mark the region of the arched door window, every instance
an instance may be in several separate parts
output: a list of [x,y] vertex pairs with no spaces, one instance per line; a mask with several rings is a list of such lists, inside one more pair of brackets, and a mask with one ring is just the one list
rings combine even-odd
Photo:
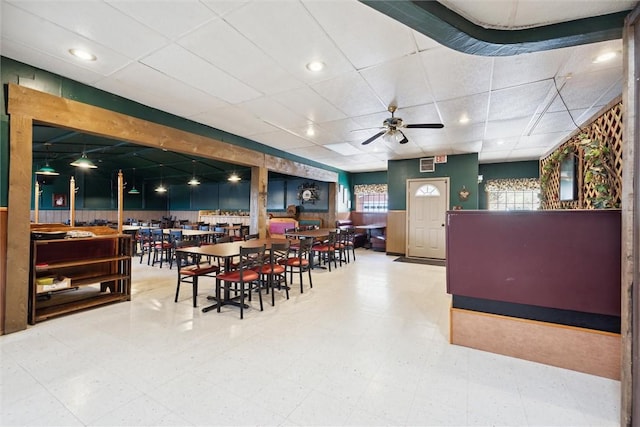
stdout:
[[430,184],[425,184],[417,189],[415,193],[416,198],[417,197],[436,197],[440,196],[440,193],[438,189],[434,186]]

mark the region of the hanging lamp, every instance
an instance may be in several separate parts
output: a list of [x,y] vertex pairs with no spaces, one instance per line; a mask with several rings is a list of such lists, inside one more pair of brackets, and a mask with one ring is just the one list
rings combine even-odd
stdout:
[[163,166],[162,164],[160,165],[161,169],[161,181],[159,186],[155,188],[155,192],[160,193],[165,193],[167,192],[167,188],[163,185]]
[[140,191],[136,189],[135,182],[135,168],[133,168],[133,183],[132,188],[128,191],[128,195],[129,194],[135,195],[140,194]]
[[70,163],[70,165],[81,168],[82,169],[94,169],[98,167],[88,158],[87,157],[84,151],[81,157],[73,162]]
[[45,161],[45,165],[35,172],[35,173],[39,175],[56,176],[60,174],[54,170],[49,164],[49,159],[48,155],[49,151],[49,147],[52,143],[45,143],[46,151]]
[[192,160],[193,164],[193,173],[192,177],[188,182],[188,184],[192,186],[196,186],[200,184],[200,181],[197,179],[195,174],[196,162],[195,160]]

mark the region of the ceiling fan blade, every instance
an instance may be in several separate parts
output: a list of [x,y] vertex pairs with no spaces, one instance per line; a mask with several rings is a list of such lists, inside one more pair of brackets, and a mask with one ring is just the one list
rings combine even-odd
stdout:
[[383,131],[382,131],[376,134],[370,138],[363,142],[362,141],[362,145],[366,145],[370,143],[379,137],[383,135],[386,131],[387,130]]
[[437,129],[442,128],[445,126],[443,124],[435,123],[430,123],[426,124],[408,124],[403,126],[406,128],[426,128]]
[[406,136],[402,131],[398,130],[397,131],[403,136],[402,140],[398,141],[401,144],[405,144],[409,141],[408,140]]

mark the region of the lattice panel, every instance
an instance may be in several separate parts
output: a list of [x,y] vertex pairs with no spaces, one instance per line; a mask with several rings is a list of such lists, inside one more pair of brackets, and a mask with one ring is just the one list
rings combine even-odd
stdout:
[[[616,173],[615,185],[612,189],[615,201],[619,205],[621,200],[622,164],[622,104],[619,102],[585,128],[583,133],[590,139],[597,138],[605,142],[610,150],[609,165]],[[596,196],[596,189],[593,183],[585,183],[584,175],[585,171],[583,149],[576,149],[579,161],[578,201],[559,201],[559,169],[557,168],[551,173],[544,189],[542,209],[593,209],[591,199]],[[556,149],[561,151],[568,145],[577,146],[580,140],[577,134]],[[553,153],[540,161],[540,175],[550,159]]]

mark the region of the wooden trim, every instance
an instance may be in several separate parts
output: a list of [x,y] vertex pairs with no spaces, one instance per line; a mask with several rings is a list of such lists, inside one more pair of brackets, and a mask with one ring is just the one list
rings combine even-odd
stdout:
[[338,173],[318,168],[313,166],[300,163],[266,154],[264,154],[264,164],[267,169],[281,173],[326,182],[338,182]]
[[9,151],[10,155],[9,170],[9,189],[8,196],[6,277],[12,279],[6,283],[5,292],[4,333],[10,333],[26,329],[28,314],[28,290],[30,266],[30,225],[29,220],[30,212],[32,158],[32,121],[31,117],[19,114],[12,114],[9,121],[10,133]]
[[624,79],[622,97],[623,112],[624,116],[622,133],[623,139],[622,155],[621,226],[621,333],[622,337],[621,388],[621,426],[640,425],[640,348],[640,316],[636,315],[640,312],[640,266],[638,262],[640,254],[640,203],[637,192],[640,187],[640,151],[637,144],[637,136],[640,132],[640,124],[637,101],[640,88],[637,83],[637,77],[640,72],[640,34],[640,5],[626,18],[623,36],[623,53]]
[[620,363],[621,338],[619,334],[549,323],[454,308],[450,308],[450,343],[456,344],[494,353],[573,370],[616,380],[620,379]]
[[171,151],[225,161],[246,166],[262,166],[264,162],[264,155],[255,151],[218,140],[202,136],[97,107],[9,83],[8,114],[22,114],[26,116],[33,117],[35,121],[91,134],[105,136],[145,146],[162,148]]
[[8,211],[6,207],[0,207],[0,335],[4,335],[5,303],[6,279],[7,277],[6,273],[7,263],[6,265],[7,257],[7,215]]

